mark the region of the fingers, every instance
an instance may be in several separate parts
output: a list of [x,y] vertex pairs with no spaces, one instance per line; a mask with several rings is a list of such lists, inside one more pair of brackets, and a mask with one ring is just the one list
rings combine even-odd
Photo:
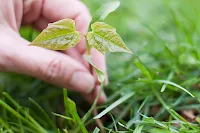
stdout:
[[[0,40],[5,40],[2,38],[7,38],[6,41],[0,43],[0,69],[3,71],[15,72],[24,74],[39,78],[46,81],[58,86],[68,88],[72,90],[87,94],[91,93],[95,85],[95,81],[94,78],[85,67],[85,66],[68,56],[58,52],[52,51],[37,47],[31,46],[25,46],[30,42],[28,42],[24,40],[19,37],[9,38],[7,35],[3,34],[0,36]],[[21,44],[25,44],[23,45],[18,45],[18,47],[14,47],[12,46],[17,43]]]
[[89,63],[85,60],[83,59],[83,55],[79,52],[81,51],[79,51],[75,48],[71,48],[68,50],[62,52],[68,55],[74,59],[80,62],[89,70]]
[[26,24],[31,24],[38,20],[39,16],[40,17],[42,10],[43,2],[46,0],[26,0],[24,1],[23,2],[23,23]]

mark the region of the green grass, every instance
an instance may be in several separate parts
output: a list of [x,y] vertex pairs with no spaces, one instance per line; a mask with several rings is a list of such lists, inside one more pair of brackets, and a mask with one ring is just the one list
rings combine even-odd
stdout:
[[[121,7],[115,12],[110,14],[106,21],[109,24],[117,28],[117,31],[134,54],[133,55],[121,54],[107,54],[107,63],[110,83],[105,89],[108,99],[106,103],[97,107],[99,115],[95,118],[103,117],[102,122],[104,127],[99,127],[103,131],[113,133],[123,132],[132,133],[200,133],[200,119],[199,115],[200,111],[200,51],[200,9],[199,7],[200,1],[196,0],[182,0],[181,2],[170,0],[125,0],[121,0]],[[80,132],[86,132],[84,128],[85,126],[89,132],[98,133],[100,129],[96,128],[97,124],[91,115],[83,122],[77,122],[78,116],[71,116],[66,113],[65,106],[70,104],[64,104],[62,89],[53,86],[37,79],[11,73],[0,73],[0,92],[8,92],[6,93],[0,93],[0,132],[7,132],[11,133],[16,132],[23,133],[47,132],[51,133],[68,131],[75,132],[74,130],[80,129]],[[86,114],[90,107],[77,93],[72,92],[68,92],[68,96],[76,103],[76,107],[80,118]],[[92,14],[107,0],[82,0],[89,8]],[[35,31],[25,28],[20,31],[26,39],[31,40],[36,36]],[[189,118],[184,112],[189,110],[194,113],[196,119]]]

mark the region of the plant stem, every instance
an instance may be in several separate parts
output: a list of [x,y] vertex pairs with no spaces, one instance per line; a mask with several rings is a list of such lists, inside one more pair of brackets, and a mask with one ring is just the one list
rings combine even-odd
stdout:
[[84,36],[86,41],[86,51],[88,56],[92,55],[91,54],[91,48],[90,47],[86,36]]
[[85,38],[86,42],[86,52],[89,57],[91,54],[91,49],[87,40],[87,35],[86,35],[81,32],[78,33],[80,34]]
[[89,117],[92,113],[92,112],[95,108],[98,100],[100,96],[102,91],[103,91],[104,82],[101,82],[100,90],[99,90],[98,94],[93,103],[91,107],[87,113],[83,116],[82,121],[84,124],[85,122]]

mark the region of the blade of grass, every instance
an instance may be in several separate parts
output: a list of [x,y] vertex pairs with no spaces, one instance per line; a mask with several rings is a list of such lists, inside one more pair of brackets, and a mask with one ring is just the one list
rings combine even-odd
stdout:
[[47,131],[45,130],[44,129],[35,119],[34,121],[34,117],[33,119],[31,115],[30,117],[30,114],[25,111],[22,110],[20,105],[8,94],[5,92],[3,92],[3,96],[9,100],[17,109],[20,113],[21,112],[26,115],[29,120],[35,125],[39,128],[37,129],[39,129],[45,133]]
[[139,124],[136,128],[133,133],[141,133],[142,129],[143,129],[143,125],[141,125]]
[[109,114],[113,122],[114,128],[116,132],[118,132],[118,128],[117,127],[116,122],[112,114],[110,112]]
[[99,133],[100,129],[97,127],[96,126],[93,132],[94,133]]
[[21,107],[8,93],[4,92],[3,91],[3,96],[9,100],[17,109],[18,111],[26,115],[28,119],[42,131],[45,133],[46,132],[42,126],[27,112],[21,109]]
[[16,111],[8,105],[1,100],[0,101],[0,105],[2,105],[4,107],[18,118],[20,119],[27,124],[37,131],[45,133],[47,133],[47,131],[40,127],[39,127],[32,123],[22,116]]
[[20,110],[22,111],[20,112],[24,112],[23,113],[26,117],[26,119],[30,120],[35,126],[36,124],[36,127],[42,131],[44,132],[42,133],[49,133],[34,119],[29,113],[29,109],[27,109],[29,108],[25,109],[25,111]]
[[191,124],[180,115],[175,111],[172,109],[169,110],[170,114],[172,114],[178,118],[180,120],[186,123],[187,126],[196,131],[197,131],[195,127],[193,126],[191,125],[193,124]]
[[58,117],[60,117],[67,120],[73,121],[75,124],[75,122],[72,118],[64,116],[60,114],[54,113],[52,111],[52,114]]
[[98,119],[105,115],[106,114],[114,108],[116,107],[127,100],[128,99],[132,97],[135,93],[133,92],[134,93],[130,93],[125,95],[116,101],[104,110],[92,119]]
[[139,62],[134,62],[136,66],[140,69],[143,74],[151,80],[152,80],[152,77],[150,73],[146,68],[147,67],[143,67],[145,66],[141,63]]
[[9,126],[7,122],[6,122],[2,119],[0,117],[0,123],[1,127],[5,128],[8,132],[9,133],[14,133]]
[[137,112],[141,112],[140,111],[144,106],[149,99],[149,96],[146,98],[145,99],[140,106]]
[[92,22],[91,20],[89,28],[91,27],[91,23],[92,24],[95,22],[100,21],[104,21],[104,20],[110,13],[114,11],[119,7],[120,3],[119,1],[113,1],[109,2],[100,7],[94,14],[92,18]]
[[[171,80],[173,78],[174,74],[174,72],[172,70],[168,76],[167,80]],[[163,84],[162,89],[161,87],[161,92],[164,92],[167,85],[168,84]]]
[[9,122],[7,123],[13,126],[11,127],[16,126],[17,130],[18,129],[22,126],[23,126],[23,129],[29,133],[30,132],[31,133],[35,133],[37,131],[33,129],[25,126],[23,125],[21,125],[17,123],[11,122]]
[[168,84],[176,87],[184,91],[190,95],[190,96],[195,97],[195,96],[188,91],[188,90],[173,82],[166,80],[155,80],[155,82],[160,83]]
[[104,83],[102,82],[97,96],[94,101],[91,107],[85,115],[83,116],[82,121],[84,124],[85,122],[89,117],[90,116],[91,116],[93,110],[95,109],[96,105],[101,93],[103,90]]
[[118,125],[132,132],[133,132],[135,131],[131,129],[122,124],[123,123],[118,122]]
[[43,117],[43,118],[48,124],[50,126],[53,128],[56,128],[52,121],[48,115],[40,105],[31,98],[29,98],[30,101],[35,108],[40,112]]
[[4,92],[3,91],[3,96],[9,100],[16,108],[17,106],[17,109],[20,109],[21,107],[8,93]]
[[[130,102],[123,110],[117,117],[115,120],[115,123],[119,122],[127,113],[128,112],[135,101],[130,101]],[[110,128],[112,128],[114,125],[114,123],[113,123],[108,126]]]

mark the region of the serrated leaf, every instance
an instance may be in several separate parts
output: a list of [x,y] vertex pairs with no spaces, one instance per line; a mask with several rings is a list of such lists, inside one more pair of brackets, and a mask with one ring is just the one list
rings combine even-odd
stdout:
[[100,7],[94,14],[92,18],[92,20],[90,24],[92,24],[97,21],[104,21],[104,20],[110,13],[114,11],[119,7],[120,3],[119,1],[113,1],[109,2]]
[[70,19],[65,19],[49,24],[47,28],[42,31],[33,41],[30,45],[34,46],[38,46],[53,50],[65,50],[71,47],[72,47],[76,46],[79,42],[80,41],[80,37],[79,32],[77,32],[75,28],[75,24],[74,20]]
[[105,79],[104,72],[97,68],[94,64],[91,59],[92,58],[86,55],[84,55],[83,58],[91,64],[95,70],[96,73],[99,81],[100,82],[102,83],[104,80]]
[[95,48],[102,53],[107,52],[125,52],[132,53],[125,44],[121,38],[116,32],[116,29],[110,26],[109,25],[102,22],[96,22],[91,26],[92,30],[92,31],[87,34],[87,40],[90,46]]

